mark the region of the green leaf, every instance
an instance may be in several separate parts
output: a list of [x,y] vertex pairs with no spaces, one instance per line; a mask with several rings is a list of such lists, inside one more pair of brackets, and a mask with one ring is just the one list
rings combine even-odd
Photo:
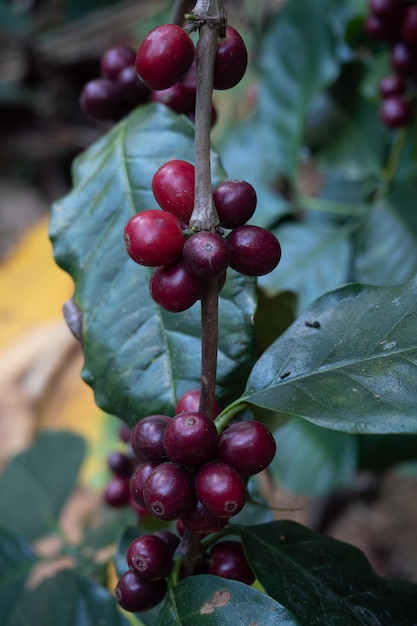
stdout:
[[298,494],[305,494],[318,496],[326,494],[333,490],[350,484],[355,474],[357,466],[357,441],[355,437],[339,432],[321,428],[305,420],[294,418],[276,431],[275,436],[278,451],[269,468],[270,470],[288,490]]
[[384,580],[375,574],[365,557],[357,548],[314,532],[292,521],[278,521],[272,523],[239,529],[245,552],[250,564],[260,583],[268,594],[290,610],[302,626],[322,625],[337,626],[414,626],[416,617],[417,584]]
[[19,598],[27,578],[32,568],[37,561],[37,557],[32,551],[28,543],[20,537],[7,529],[0,527],[0,624],[6,626],[8,617]]
[[252,623],[261,626],[296,626],[301,623],[294,618],[289,611],[265,594],[242,583],[214,576],[200,575],[185,579],[172,589],[162,608],[155,626],[223,626],[227,625],[240,626],[247,626]]
[[[198,304],[181,314],[173,314],[163,310],[152,299],[147,288],[151,269],[135,264],[127,255],[123,239],[123,227],[134,213],[157,206],[151,191],[152,176],[159,166],[173,158],[193,161],[194,152],[193,127],[183,116],[178,116],[163,105],[149,105],[138,109],[79,157],[74,168],[74,190],[53,208],[50,230],[56,261],[73,277],[76,286],[75,300],[83,312],[83,340],[85,359],[83,377],[94,389],[97,404],[107,412],[121,417],[131,425],[149,413],[173,413],[178,396],[200,385],[200,308]],[[248,373],[254,361],[254,331],[252,321],[255,305],[255,280],[230,271],[228,280],[220,295],[219,326],[218,387],[217,391],[220,401],[227,402],[241,393]],[[212,165],[214,184],[225,177],[217,156],[213,154]]]
[[6,467],[0,479],[0,497],[1,521],[3,525],[31,539],[35,539],[49,532],[56,530],[57,519],[67,499],[74,489],[85,452],[85,444],[82,438],[73,434],[62,432],[42,432],[31,448],[15,457]]
[[352,433],[417,433],[417,337],[415,332],[417,320],[417,277],[399,287],[377,287],[355,284],[348,285],[321,297],[305,310],[299,318],[260,358],[250,374],[246,389],[240,401],[284,414],[302,417],[322,427]]
[[128,626],[128,622],[122,615],[117,606],[114,596],[105,588],[91,581],[84,579],[74,570],[64,570],[59,572],[52,578],[47,579],[34,589],[24,593],[16,604],[13,612],[4,626],[57,626],[97,626],[101,624],[111,626]]

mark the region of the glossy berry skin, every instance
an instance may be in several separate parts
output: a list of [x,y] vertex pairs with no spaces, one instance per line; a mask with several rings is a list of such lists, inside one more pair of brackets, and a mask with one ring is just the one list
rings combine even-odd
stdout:
[[157,536],[152,534],[145,534],[133,540],[129,546],[127,552],[127,563],[131,571],[140,579],[150,581],[158,580],[167,576],[171,570],[172,564],[172,553],[167,544],[164,540]]
[[225,228],[232,229],[245,223],[252,217],[255,211],[257,203],[257,197],[254,187],[247,182],[242,180],[227,180],[220,184],[213,192],[213,198],[221,225]]
[[265,469],[270,463],[274,457],[276,450],[276,444],[271,432],[261,423],[253,420],[234,423],[228,426],[220,435],[217,455],[219,460],[224,462],[234,467],[240,475],[245,476],[253,475]]
[[210,561],[209,574],[219,576],[223,578],[239,581],[251,586],[255,580],[255,576],[252,571],[247,560],[240,542],[229,540],[231,541],[222,541],[214,545],[209,554]]
[[192,475],[182,466],[169,462],[165,462],[157,466],[147,479],[143,492],[145,503],[149,510],[158,518],[169,521],[180,517],[193,507],[195,500],[194,486]]
[[181,160],[171,160],[160,167],[155,173],[152,180],[152,190],[155,198],[160,207],[166,211],[174,214],[179,220],[183,220],[188,224],[190,218],[193,210],[194,204],[195,168],[191,163]]
[[238,32],[232,27],[228,25],[226,29],[225,37],[219,39],[214,68],[213,84],[213,88],[219,90],[230,89],[240,82],[247,68],[248,58],[247,50],[244,41]]
[[129,66],[134,66],[135,62],[136,54],[134,50],[126,46],[116,46],[106,51],[102,57],[100,63],[100,67],[101,75],[105,78],[116,80],[122,70]]
[[153,299],[162,307],[171,312],[180,312],[189,308],[200,298],[203,287],[203,280],[190,273],[183,261],[178,261],[177,263],[155,269],[150,281],[150,291]]
[[138,78],[135,66],[134,66],[129,66],[123,69],[119,74],[116,81],[118,87],[122,98],[133,107],[139,104],[142,104],[150,100],[151,92]]
[[[199,412],[199,409],[201,392],[200,388],[195,388],[197,389],[192,389],[184,393],[179,399],[176,406],[176,414],[187,412]],[[217,399],[215,399],[214,406],[214,413],[213,418],[220,414],[222,409]]]
[[182,516],[181,520],[185,528],[193,532],[200,534],[207,534],[217,532],[223,528],[228,523],[228,518],[221,518],[215,515],[202,504],[201,501],[197,500],[196,504],[189,512]]
[[281,256],[281,248],[279,243],[275,236],[270,232],[263,228],[249,225],[244,225],[236,228],[228,235],[227,241],[231,250],[231,255],[230,266],[237,271],[243,274],[253,276],[259,276],[264,275],[272,271],[279,263]]
[[181,82],[180,82],[167,89],[152,92],[151,100],[154,102],[158,102],[167,106],[177,113],[180,114],[187,114],[194,111],[196,99],[196,90],[188,87]]
[[410,103],[401,96],[393,96],[393,97],[385,99],[380,106],[379,115],[382,122],[387,126],[393,129],[409,125],[411,122],[413,115],[413,111]]
[[405,82],[401,76],[395,75],[385,76],[380,82],[379,85],[379,92],[380,96],[384,99],[388,98],[392,96],[401,95],[405,92],[407,87]]
[[170,416],[160,415],[152,415],[144,418],[137,423],[132,430],[130,440],[133,451],[138,458],[142,461],[162,462],[167,459],[163,445],[163,440],[164,432],[168,424],[171,420]]
[[204,464],[215,457],[218,441],[218,436],[216,427],[212,419],[201,413],[197,412],[181,413],[172,418],[170,422],[165,429],[163,442],[165,451],[169,459],[174,462],[185,466],[198,467]]
[[218,277],[225,272],[229,264],[231,254],[227,242],[219,235],[213,232],[201,231],[192,235],[186,240],[183,250],[183,259],[187,267],[192,274],[206,280]]
[[107,464],[110,470],[115,474],[119,476],[130,477],[133,471],[133,467],[132,460],[125,454],[119,451],[115,451],[108,456],[107,460]]
[[165,597],[167,590],[167,584],[164,578],[157,581],[147,581],[139,579],[133,572],[129,571],[120,577],[116,589],[116,598],[120,607],[129,612],[139,612],[146,611],[158,605]]
[[137,53],[136,60],[136,66],[137,72],[142,81],[152,90],[161,90],[166,89],[177,83],[190,68],[193,62],[195,54],[194,43],[185,31],[179,26],[172,24],[164,24],[151,30],[143,41]]
[[391,64],[396,73],[406,77],[412,76],[416,73],[417,61],[417,51],[410,46],[402,42],[398,42],[391,48]]
[[144,494],[143,494],[145,483],[152,472],[158,465],[158,463],[152,462],[147,462],[141,464],[136,467],[130,479],[129,488],[131,497],[134,502],[141,507],[147,509],[147,505],[144,499]]
[[243,507],[245,503],[245,486],[242,479],[238,473],[234,468],[227,464],[216,460],[206,464],[198,470],[195,479],[195,487],[198,499],[202,502],[205,507],[218,517],[223,517],[228,518],[238,513]]
[[129,479],[123,476],[115,476],[107,483],[104,493],[104,501],[110,506],[114,508],[120,508],[128,505],[130,500]]
[[409,6],[406,11],[404,19],[402,23],[402,33],[401,31],[403,41],[412,45],[417,44],[417,6]]
[[166,529],[160,529],[162,530],[155,531],[154,535],[162,539],[167,545],[171,554],[175,554],[174,553],[180,542],[180,538],[172,532]]
[[171,263],[180,257],[185,240],[181,226],[177,218],[170,213],[158,210],[148,210],[133,216],[127,223],[124,230],[124,239],[127,252],[132,259],[139,264],[153,267],[165,265]]
[[126,106],[121,96],[120,91],[115,81],[103,78],[99,78],[90,81],[85,84],[81,92],[80,99],[80,106],[85,115],[93,120],[104,121],[115,121],[121,119],[126,112]]

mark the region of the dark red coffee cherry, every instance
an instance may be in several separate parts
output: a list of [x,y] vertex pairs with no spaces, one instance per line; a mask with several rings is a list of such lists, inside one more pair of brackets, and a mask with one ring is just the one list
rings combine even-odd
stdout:
[[153,29],[144,39],[137,53],[136,60],[136,69],[141,80],[152,90],[159,90],[166,89],[177,83],[190,68],[193,62],[195,53],[194,43],[186,32],[179,26],[172,24],[164,24]]
[[412,45],[417,44],[417,5],[407,7],[406,11],[405,16],[402,23],[402,30],[401,32],[403,41],[407,43]]
[[395,75],[385,76],[380,82],[379,85],[379,92],[380,96],[384,99],[388,98],[392,96],[402,95],[406,91],[407,87],[406,83],[401,76]]
[[224,462],[232,466],[243,476],[248,476],[256,474],[266,468],[271,462],[274,457],[276,450],[276,443],[270,431],[261,423],[257,421],[250,420],[235,423],[228,426],[220,435],[217,455],[219,460]]
[[218,532],[220,530],[225,526],[228,521],[228,518],[222,518],[215,515],[201,503],[201,501],[197,500],[196,504],[189,512],[182,516],[181,520],[186,529],[199,534],[205,534]]
[[178,259],[181,255],[185,239],[178,219],[170,213],[156,209],[144,211],[133,216],[127,223],[124,230],[124,239],[126,248],[129,255],[134,261],[142,265],[154,267],[168,264]]
[[133,464],[131,458],[125,454],[118,451],[114,451],[108,456],[107,460],[107,464],[110,470],[115,474],[119,476],[126,477],[130,478],[133,470]]
[[223,578],[239,581],[251,586],[255,580],[255,576],[253,573],[247,560],[241,543],[237,541],[228,540],[222,541],[214,545],[209,554],[210,561],[209,574],[219,576]]
[[245,223],[251,218],[255,211],[257,203],[257,198],[255,190],[248,182],[241,180],[227,180],[220,184],[213,193],[213,197],[220,223],[223,227],[232,229]]
[[152,275],[150,282],[150,292],[155,302],[170,312],[180,312],[189,308],[200,298],[203,287],[203,280],[197,277],[190,272],[182,260],[175,263],[162,267],[157,268]]
[[170,416],[160,415],[151,415],[139,421],[132,430],[130,440],[133,451],[141,461],[161,462],[167,459],[163,445],[163,440],[164,432],[168,424],[171,420]]
[[180,538],[172,532],[166,529],[162,529],[155,532],[154,535],[165,541],[169,549],[171,554],[175,554],[174,553],[180,542]]
[[170,160],[159,168],[154,175],[152,181],[152,190],[155,198],[161,208],[175,215],[179,220],[183,220],[188,224],[190,218],[193,210],[194,204],[195,168],[191,163],[180,160]]
[[133,107],[146,102],[149,100],[152,92],[138,78],[135,66],[129,66],[123,69],[119,74],[116,81],[118,87],[122,98]]
[[104,493],[104,501],[110,506],[114,508],[119,508],[127,506],[130,500],[129,479],[123,476],[115,476],[107,483]]
[[245,503],[245,486],[242,479],[239,474],[234,468],[227,464],[219,461],[211,461],[199,469],[196,475],[195,482],[195,487],[197,496],[206,508],[210,510],[215,516],[228,518],[237,514],[243,507]]
[[172,418],[165,429],[163,443],[165,452],[170,460],[185,466],[198,467],[202,465],[215,457],[218,441],[218,435],[216,427],[212,419],[201,413],[197,412],[181,413]]
[[189,88],[181,82],[180,82],[167,89],[152,92],[152,96],[151,98],[153,102],[158,102],[167,106],[177,113],[180,114],[187,114],[195,110],[196,94],[195,89]]
[[139,578],[143,580],[152,581],[158,580],[167,576],[171,570],[172,564],[172,553],[166,542],[158,536],[151,534],[145,534],[133,540],[130,544],[127,551],[127,563],[131,571]]
[[183,250],[183,259],[187,267],[192,274],[206,280],[218,277],[225,272],[229,264],[231,253],[228,245],[222,237],[214,232],[201,231],[192,235],[186,240]]
[[86,83],[81,92],[80,99],[80,106],[85,115],[93,120],[104,121],[115,121],[120,119],[127,113],[126,105],[121,96],[119,88],[115,81],[103,78],[99,78],[90,81]]
[[152,472],[158,465],[158,463],[152,462],[148,462],[140,464],[136,467],[131,477],[129,485],[130,493],[132,500],[138,505],[146,509],[147,509],[147,505],[144,499],[144,494],[143,494],[145,483]]
[[242,78],[247,68],[248,58],[247,50],[244,41],[238,32],[230,26],[226,26],[226,30],[225,37],[219,39],[214,69],[213,84],[214,89],[223,90],[234,87]]
[[[200,388],[195,388],[197,389],[192,389],[184,393],[179,399],[177,403],[175,413],[177,414],[185,412],[199,412],[200,400],[201,392]],[[215,399],[214,404],[214,413],[213,418],[220,414],[222,409],[217,399]]]
[[127,423],[123,422],[119,429],[119,438],[122,442],[126,443],[130,443],[131,428],[130,427]]
[[411,122],[413,116],[413,112],[411,104],[401,96],[394,96],[384,100],[380,107],[379,114],[382,122],[389,127],[393,129],[409,125]]
[[371,14],[372,14],[382,20],[386,21],[393,20],[400,20],[403,14],[403,9],[402,2],[397,0],[370,0],[370,4],[369,6]]
[[391,48],[391,64],[393,69],[399,74],[406,77],[412,76],[416,73],[417,61],[417,51],[408,45],[402,42],[398,42]]
[[161,519],[169,521],[180,517],[193,507],[196,500],[192,475],[182,466],[170,462],[166,462],[157,466],[149,476],[145,484],[143,494],[146,505],[155,516]]
[[248,225],[244,225],[236,228],[228,235],[227,239],[231,252],[230,266],[240,273],[252,276],[260,276],[271,272],[279,263],[281,256],[281,248],[279,242],[273,234],[265,229],[260,227]]
[[134,66],[135,62],[136,54],[134,50],[127,46],[116,46],[106,51],[102,57],[100,63],[100,67],[101,75],[105,78],[116,80],[122,70],[129,66]]
[[129,612],[135,613],[149,610],[159,604],[165,597],[167,590],[167,584],[164,578],[157,581],[147,581],[139,579],[133,572],[128,571],[119,578],[116,589],[116,598],[120,607]]

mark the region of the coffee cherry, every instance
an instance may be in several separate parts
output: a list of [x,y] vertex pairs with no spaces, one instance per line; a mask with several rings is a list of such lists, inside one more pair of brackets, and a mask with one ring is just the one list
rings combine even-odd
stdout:
[[149,610],[159,604],[165,596],[167,591],[167,584],[164,578],[157,581],[147,581],[139,579],[133,572],[129,571],[120,577],[116,589],[116,598],[120,607],[129,612],[140,612]]
[[384,124],[393,129],[409,125],[413,116],[413,111],[410,103],[401,96],[394,96],[384,100],[381,105],[379,112],[380,118]]
[[151,92],[138,78],[135,66],[129,66],[123,69],[119,74],[116,81],[118,87],[122,98],[129,104],[133,106],[147,102],[150,98]]
[[244,225],[236,228],[228,235],[227,239],[231,252],[230,266],[240,273],[252,276],[260,276],[271,272],[279,263],[281,256],[281,248],[279,242],[273,234],[265,229],[257,226]]
[[177,263],[157,268],[152,275],[150,282],[150,291],[153,299],[162,307],[171,312],[180,312],[189,308],[200,298],[203,287],[203,280],[190,273],[183,261],[178,261]]
[[107,459],[107,464],[110,470],[115,474],[119,476],[126,477],[130,478],[133,470],[133,466],[132,461],[127,455],[119,451],[115,451],[110,454]]
[[407,43],[412,45],[417,44],[417,6],[409,6],[406,10],[405,16],[402,25],[402,39]]
[[101,121],[115,121],[121,119],[126,112],[126,106],[121,96],[120,91],[116,83],[110,79],[100,78],[87,82],[81,91],[80,100],[80,106],[83,112],[91,119]]
[[164,415],[151,415],[139,421],[132,430],[130,440],[133,451],[141,461],[161,462],[167,459],[163,445],[163,440],[164,432],[171,418]]
[[239,422],[229,425],[220,435],[217,455],[219,460],[228,464],[235,468],[241,476],[246,476],[253,475],[265,469],[270,463],[274,457],[276,450],[276,443],[271,433],[262,423],[252,420]]
[[192,476],[184,467],[170,462],[166,462],[157,466],[148,477],[144,487],[143,494],[146,505],[155,516],[161,519],[169,521],[181,516],[193,507],[195,500],[194,486]]
[[189,88],[181,82],[180,82],[164,90],[154,91],[151,98],[153,102],[158,102],[164,104],[179,114],[187,114],[195,110],[196,94],[195,89]]
[[125,443],[130,443],[131,429],[129,425],[125,422],[122,422],[122,425],[120,426],[118,435],[120,440]]
[[101,59],[100,64],[101,75],[105,78],[116,80],[122,70],[129,66],[134,66],[136,55],[134,50],[126,46],[116,46],[106,51]]
[[152,581],[158,580],[167,576],[171,570],[172,564],[172,554],[166,542],[158,536],[150,534],[146,534],[134,539],[129,546],[127,552],[127,562],[130,569],[137,577],[143,580]]
[[[177,403],[175,413],[177,414],[185,412],[199,412],[199,409],[201,392],[200,388],[196,388],[188,391],[183,394],[179,399]],[[217,399],[215,399],[214,404],[214,411],[213,418],[220,414],[222,409]]]
[[398,42],[391,48],[391,64],[395,72],[403,76],[412,76],[416,73],[417,59],[417,51],[406,44],[402,42]]
[[385,76],[380,82],[379,85],[379,92],[380,96],[384,99],[388,98],[392,96],[401,95],[405,92],[407,87],[405,82],[401,76],[395,75]]
[[402,2],[397,0],[371,0],[369,5],[370,11],[373,15],[382,20],[386,20],[397,19],[401,18],[403,11],[402,6]]
[[220,223],[223,227],[232,229],[245,223],[251,218],[255,211],[257,203],[257,198],[255,190],[248,182],[241,180],[227,180],[219,185],[213,192],[213,197]]
[[154,535],[158,537],[164,541],[167,545],[169,549],[171,554],[175,554],[174,553],[180,542],[179,537],[172,532],[166,529],[162,529],[155,532]]
[[181,520],[186,529],[199,534],[205,534],[217,532],[223,528],[227,524],[228,518],[222,518],[215,515],[201,503],[198,499],[195,505],[189,512],[182,516]]
[[144,39],[137,53],[136,60],[136,67],[139,77],[151,90],[161,90],[166,89],[177,83],[190,68],[193,62],[195,53],[194,44],[188,34],[179,26],[172,24],[164,24],[153,29]]
[[148,462],[140,464],[136,467],[131,477],[129,485],[130,494],[133,501],[140,506],[147,509],[147,505],[144,498],[144,487],[148,478],[152,472],[158,465],[158,463],[152,462]]
[[184,236],[178,219],[170,213],[158,210],[148,210],[133,216],[127,223],[124,230],[124,239],[126,248],[129,255],[134,261],[142,265],[155,267],[165,265],[174,261],[180,257],[184,243]]
[[220,276],[228,267],[231,255],[229,247],[225,240],[219,235],[213,232],[201,231],[194,234],[186,240],[183,250],[183,258],[186,266],[192,274],[201,278],[207,280]]
[[199,469],[196,475],[195,482],[195,487],[198,499],[200,499],[204,506],[212,512],[215,516],[228,518],[238,513],[243,507],[245,503],[245,486],[240,476],[236,470],[228,464],[218,461],[211,461]]
[[188,224],[190,218],[193,210],[194,203],[195,169],[193,164],[180,160],[170,160],[159,168],[154,175],[152,181],[152,190],[155,198],[161,208],[175,215],[179,220],[183,220]]
[[221,90],[232,88],[242,79],[247,67],[248,58],[246,46],[240,34],[230,26],[226,26],[225,38],[219,38],[214,68],[213,85],[214,89]]
[[252,585],[255,580],[255,576],[252,571],[244,553],[241,542],[229,540],[227,541],[222,541],[214,545],[209,554],[210,561],[209,574],[219,576],[223,578],[235,580],[242,582],[248,585]]
[[104,501],[110,506],[114,508],[120,508],[128,505],[130,500],[129,479],[123,476],[115,476],[107,483],[104,493]]
[[215,457],[218,441],[218,436],[216,427],[212,419],[201,413],[197,412],[181,413],[172,418],[165,429],[163,443],[166,454],[171,461],[184,465],[194,467],[198,467],[202,465]]

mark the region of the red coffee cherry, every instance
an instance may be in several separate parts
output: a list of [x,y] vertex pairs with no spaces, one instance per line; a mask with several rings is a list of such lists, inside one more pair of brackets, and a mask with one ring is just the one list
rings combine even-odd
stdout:
[[166,89],[177,83],[190,68],[193,62],[195,53],[194,43],[186,32],[179,26],[172,24],[164,24],[153,29],[144,39],[137,53],[136,60],[136,69],[141,80],[152,90],[161,90]]
[[154,535],[158,537],[164,541],[167,545],[169,549],[171,554],[175,554],[174,553],[180,542],[180,538],[172,532],[166,529],[162,529],[155,532]]
[[409,125],[411,122],[413,115],[413,111],[410,103],[401,96],[392,96],[392,97],[385,99],[380,106],[379,114],[381,121],[389,127],[393,129]]
[[[192,389],[184,393],[179,399],[177,403],[175,413],[177,414],[185,412],[199,412],[200,398],[201,392],[200,388],[195,388],[197,389]],[[215,399],[214,408],[214,413],[213,418],[220,414],[222,409],[217,399]]]
[[147,509],[147,505],[144,499],[144,487],[148,478],[152,472],[159,464],[155,462],[147,462],[141,464],[136,467],[131,477],[129,485],[130,495],[134,502],[141,507]]
[[195,168],[191,163],[180,160],[170,160],[159,168],[154,175],[152,181],[152,190],[155,198],[160,207],[166,211],[174,214],[179,220],[183,220],[188,224],[190,218],[193,210],[194,204]]
[[401,76],[395,75],[385,76],[380,82],[379,85],[379,93],[382,98],[385,99],[392,96],[401,95],[406,91],[407,87],[406,83]]
[[206,508],[218,517],[228,518],[237,514],[244,506],[246,497],[245,486],[239,474],[234,468],[227,464],[219,461],[211,461],[200,468],[197,473],[195,479],[195,487],[198,498]]
[[226,29],[225,37],[219,39],[214,69],[213,84],[214,89],[223,90],[234,87],[242,78],[247,68],[248,58],[247,50],[244,41],[238,32],[232,27],[228,25]]
[[172,418],[165,415],[152,415],[144,418],[137,423],[132,430],[130,440],[133,451],[140,460],[145,462],[149,461],[156,462],[161,462],[167,459],[163,445],[163,438],[165,429]]
[[409,45],[400,41],[395,43],[391,50],[391,64],[396,73],[406,77],[412,76],[416,73],[417,59],[417,51]]
[[122,69],[117,78],[116,82],[122,97],[127,103],[133,106],[147,102],[150,98],[151,92],[138,78],[135,66],[133,65]]
[[260,227],[248,225],[244,225],[236,228],[228,235],[227,239],[231,252],[230,266],[237,271],[243,274],[253,276],[259,276],[264,275],[272,271],[279,263],[281,256],[281,248],[279,242],[273,234],[265,229]]
[[149,510],[158,518],[169,521],[180,517],[193,507],[196,499],[192,475],[182,466],[170,462],[166,462],[157,466],[151,473],[146,481],[143,492],[145,503]]
[[266,468],[271,462],[274,457],[276,450],[276,443],[270,431],[262,423],[252,420],[234,423],[228,426],[220,435],[217,455],[219,460],[225,462],[233,467],[243,476],[248,476],[256,474]]
[[222,541],[214,545],[209,554],[210,561],[209,574],[219,576],[225,578],[242,582],[248,585],[252,585],[255,580],[255,576],[252,571],[244,553],[241,542],[229,540],[227,541]]
[[382,20],[396,20],[402,18],[403,10],[402,1],[394,0],[370,0],[370,4],[369,6],[371,14],[372,14]]
[[172,564],[172,553],[166,542],[158,536],[151,534],[145,534],[133,540],[130,544],[127,551],[127,562],[130,570],[139,578],[143,580],[152,581],[158,580],[167,576],[171,570]]
[[113,451],[107,458],[107,464],[109,468],[115,475],[122,476],[130,478],[133,470],[133,466],[132,459],[124,453],[117,451]]
[[115,121],[120,119],[127,113],[126,105],[121,96],[120,90],[116,82],[112,80],[103,78],[99,78],[90,81],[86,83],[81,92],[80,99],[80,106],[85,115],[93,120],[104,121]]
[[157,210],[144,211],[133,216],[127,223],[124,230],[124,239],[126,248],[129,255],[134,261],[141,265],[154,267],[168,264],[178,259],[181,255],[185,239],[178,219],[170,213]]
[[206,280],[218,277],[225,272],[229,264],[231,253],[228,245],[222,237],[214,232],[201,231],[192,235],[186,240],[183,250],[183,258],[187,267],[192,274]]
[[189,88],[181,82],[180,82],[164,90],[154,91],[151,98],[153,102],[158,102],[164,104],[179,114],[187,114],[194,111],[196,99],[196,90]]
[[166,594],[167,590],[167,584],[164,578],[157,581],[147,581],[139,579],[133,572],[128,571],[120,577],[116,589],[116,599],[120,607],[129,612],[139,612],[146,611],[156,606],[162,601]]
[[407,7],[404,19],[402,23],[402,39],[407,43],[413,45],[417,43],[417,6],[411,6]]
[[215,515],[210,511],[198,500],[197,500],[196,504],[189,512],[182,516],[181,521],[187,530],[200,534],[205,534],[218,532],[220,530],[227,524],[229,518],[221,518]]
[[200,298],[203,287],[203,280],[190,273],[182,260],[175,263],[162,267],[157,268],[154,272],[150,280],[150,289],[151,295],[155,302],[170,312],[180,312],[189,308]]
[[130,500],[129,479],[124,476],[118,476],[116,475],[110,479],[104,491],[104,501],[110,506],[114,508],[121,508],[128,505]]
[[254,187],[247,182],[242,180],[227,180],[220,184],[213,192],[213,197],[220,223],[223,227],[232,229],[245,223],[251,218],[255,211],[257,203],[257,197]]
[[116,80],[122,70],[129,66],[134,66],[135,62],[136,54],[134,50],[127,46],[116,46],[106,51],[102,57],[100,63],[100,67],[101,75],[105,78]]
[[181,413],[172,418],[165,429],[163,443],[165,452],[170,460],[185,466],[198,467],[202,465],[215,457],[218,441],[218,435],[216,427],[212,419],[201,413],[197,412]]

